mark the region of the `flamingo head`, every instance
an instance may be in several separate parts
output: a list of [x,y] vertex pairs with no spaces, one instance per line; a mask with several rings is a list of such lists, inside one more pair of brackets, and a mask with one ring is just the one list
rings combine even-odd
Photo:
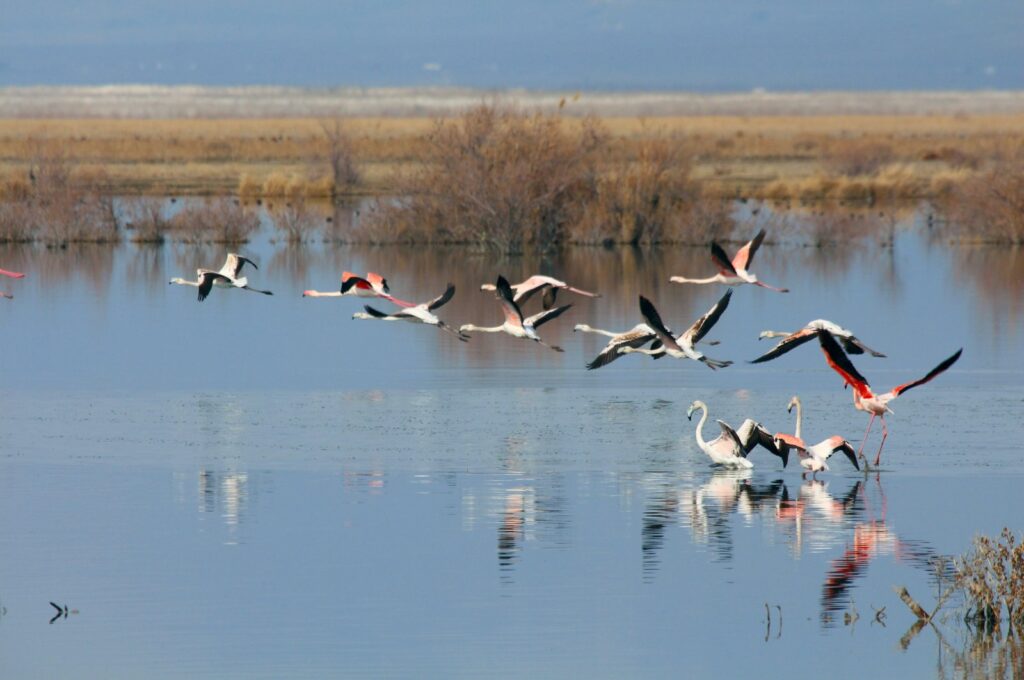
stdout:
[[687,416],[688,420],[692,420],[692,416],[694,412],[698,409],[702,407],[706,409],[706,405],[700,400],[696,400],[690,405],[687,412]]
[[480,286],[480,290],[483,291],[495,291],[496,289],[496,285],[494,284],[489,283],[485,283]]
[[798,396],[793,396],[787,406],[787,413],[791,413],[793,408],[800,406],[800,401]]

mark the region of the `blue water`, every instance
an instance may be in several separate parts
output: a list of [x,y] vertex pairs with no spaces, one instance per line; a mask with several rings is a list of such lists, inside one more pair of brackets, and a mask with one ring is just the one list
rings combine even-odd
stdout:
[[[622,331],[639,322],[636,294],[649,296],[672,326],[682,329],[718,299],[722,289],[668,284],[670,274],[713,274],[703,248],[630,251],[579,248],[549,259],[489,257],[458,250],[342,247],[316,244],[292,250],[262,239],[243,249],[261,266],[249,279],[275,296],[217,290],[200,305],[193,290],[166,283],[201,266],[219,265],[223,250],[185,246],[0,250],[0,267],[28,271],[25,280],[0,282],[16,299],[0,301],[4,334],[0,375],[0,666],[9,677],[322,677],[327,675],[426,677],[705,677],[782,670],[797,677],[838,676],[944,676],[968,644],[953,616],[918,635],[904,652],[899,641],[914,620],[892,590],[902,584],[927,608],[935,600],[937,557],[965,552],[976,534],[1021,526],[1022,306],[1024,260],[1012,251],[950,248],[907,220],[890,250],[869,237],[844,249],[811,249],[788,243],[762,249],[754,266],[761,278],[793,293],[737,288],[706,353],[737,364],[715,372],[692,362],[629,356],[595,372],[583,370],[605,339],[571,332],[576,322]],[[791,329],[819,316],[841,323],[889,358],[853,358],[876,388],[919,377],[962,345],[965,355],[948,373],[896,400],[880,473],[859,474],[840,456],[814,481],[759,451],[749,473],[715,472],[697,447],[685,412],[695,398],[709,403],[712,420],[760,419],[772,431],[792,432],[789,396],[801,395],[808,440],[839,433],[859,446],[866,422],[812,343],[764,366],[743,363],[771,346],[757,332]],[[363,300],[300,298],[303,288],[333,289],[342,269],[384,272],[397,296],[424,301],[455,282],[456,298],[438,313],[451,323],[500,324],[498,304],[477,286],[502,272],[513,282],[541,269],[604,296],[573,300],[573,309],[540,331],[565,354],[503,336],[476,336],[466,345],[430,327],[351,320]],[[78,611],[52,621],[51,600]],[[873,454],[881,435],[876,428],[865,449]]]

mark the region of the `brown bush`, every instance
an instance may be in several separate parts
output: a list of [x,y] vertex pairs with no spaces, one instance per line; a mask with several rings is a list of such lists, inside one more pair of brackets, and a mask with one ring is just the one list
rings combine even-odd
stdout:
[[317,156],[326,166],[331,188],[331,197],[351,192],[361,182],[361,176],[355,158],[353,139],[338,118],[331,121],[321,121],[320,127],[323,133],[323,142],[318,144]]
[[824,166],[834,173],[847,176],[857,176],[873,174],[881,168],[894,160],[894,154],[892,146],[882,142],[851,139],[835,140],[829,147],[824,159]]
[[166,215],[165,203],[163,199],[152,197],[141,197],[126,200],[123,205],[123,210],[126,222],[125,226],[127,231],[131,232],[130,240],[137,243],[147,243],[158,244],[164,242],[166,233],[172,228],[171,222]]
[[1015,535],[1008,528],[1004,528],[998,541],[986,536],[980,536],[975,539],[973,549],[955,562],[958,584],[966,595],[968,608],[967,620],[986,627],[996,627],[1005,618],[1012,626],[1024,623],[1024,544],[1017,543]]
[[936,205],[944,220],[944,233],[956,240],[1006,244],[1024,244],[1024,154],[1017,158],[1000,163],[989,171],[968,177],[960,182],[950,184],[936,200]]
[[227,198],[208,198],[187,205],[178,213],[171,218],[171,229],[179,240],[190,243],[244,243],[248,241],[251,234],[259,228],[260,222],[257,212],[242,205],[237,199]]
[[297,196],[285,202],[278,202],[267,208],[269,215],[275,227],[289,244],[301,243],[314,235],[319,221],[317,214],[311,209],[303,196]]
[[422,166],[395,180],[401,200],[379,205],[365,223],[363,232],[372,241],[388,234],[397,240],[408,240],[474,244],[505,252],[519,252],[528,244],[544,248],[563,242],[568,226],[580,218],[585,202],[594,196],[597,154],[604,135],[593,123],[584,124],[576,135],[565,131],[559,115],[526,114],[515,109],[480,106],[466,112],[458,120],[437,123],[428,137],[430,153]]

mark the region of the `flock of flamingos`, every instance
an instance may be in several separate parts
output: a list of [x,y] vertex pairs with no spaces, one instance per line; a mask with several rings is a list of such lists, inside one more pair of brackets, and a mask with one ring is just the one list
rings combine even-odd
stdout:
[[[833,435],[811,446],[801,436],[801,402],[795,396],[788,405],[789,410],[797,408],[795,433],[769,433],[760,423],[748,418],[737,429],[718,419],[722,434],[707,442],[702,431],[708,416],[708,405],[698,400],[689,405],[688,419],[698,410],[703,411],[695,432],[696,442],[715,465],[731,469],[754,467],[748,456],[758,445],[779,457],[786,467],[791,452],[797,452],[804,475],[829,470],[827,459],[836,452],[842,452],[855,468],[871,468],[862,452],[876,417],[882,422],[882,437],[873,465],[877,468],[888,431],[884,415],[893,412],[888,404],[910,389],[926,383],[951,367],[961,357],[962,347],[921,378],[894,387],[885,393],[875,393],[847,354],[885,356],[862,343],[852,332],[828,320],[816,319],[794,333],[763,331],[759,337],[783,337],[773,348],[750,363],[767,362],[817,338],[828,365],[842,377],[845,387],[852,387],[854,408],[871,415],[858,452],[844,437]],[[480,289],[495,291],[505,317],[503,324],[487,328],[468,323],[456,329],[440,319],[434,312],[452,299],[456,289],[451,283],[439,297],[415,305],[392,296],[385,278],[372,272],[363,277],[344,271],[339,291],[323,292],[307,289],[303,297],[377,297],[393,303],[397,309],[387,313],[365,304],[364,311],[355,313],[352,318],[430,324],[466,342],[470,333],[502,333],[529,340],[561,353],[562,348],[543,342],[536,331],[561,315],[573,305],[554,306],[559,290],[595,298],[601,295],[578,289],[549,276],[537,275],[513,286],[500,274],[494,284],[483,284]],[[676,334],[669,329],[650,300],[639,295],[639,311],[645,322],[619,333],[577,324],[573,330],[609,336],[608,344],[586,367],[592,370],[607,365],[624,354],[639,353],[658,359],[664,356],[699,361],[712,369],[725,368],[733,363],[710,358],[696,348],[726,310],[733,292],[729,289],[716,304],[682,333]],[[718,273],[702,280],[671,276],[671,282],[696,284],[755,285],[785,294],[788,290],[763,283],[748,269],[766,234],[763,229],[730,259],[719,244],[712,242],[709,253]],[[220,270],[198,269],[196,281],[174,278],[168,283],[198,287],[198,301],[204,300],[214,287],[241,289],[272,296],[272,292],[249,287],[247,278],[241,275],[244,265],[257,266],[251,260],[231,252]],[[543,311],[525,317],[521,308],[539,292]],[[25,274],[0,269],[0,275],[21,279]]]

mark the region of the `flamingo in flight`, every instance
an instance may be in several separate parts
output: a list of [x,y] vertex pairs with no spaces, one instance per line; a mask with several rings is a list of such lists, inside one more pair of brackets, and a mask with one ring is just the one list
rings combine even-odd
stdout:
[[687,413],[688,420],[692,420],[693,413],[699,409],[704,410],[695,430],[696,443],[708,456],[713,464],[732,469],[751,469],[753,465],[747,456],[758,444],[781,458],[784,468],[788,462],[788,450],[780,450],[775,444],[773,436],[758,423],[750,419],[746,419],[737,431],[722,420],[716,420],[723,433],[711,441],[705,441],[702,431],[708,416],[708,407],[703,401],[695,400],[689,407]]
[[352,319],[374,319],[388,321],[405,321],[433,325],[454,335],[463,342],[468,341],[467,336],[447,325],[436,316],[432,312],[450,301],[455,292],[455,286],[449,282],[444,293],[433,300],[409,307],[404,308],[396,312],[389,314],[379,311],[368,305],[364,306],[365,312],[357,312],[353,314]]
[[894,413],[888,404],[905,392],[917,386],[927,383],[951,367],[961,356],[962,348],[936,366],[923,378],[899,385],[884,393],[878,395],[872,391],[866,379],[857,370],[841,347],[828,332],[818,330],[818,338],[828,364],[843,377],[845,383],[853,388],[854,407],[871,415],[858,455],[861,456],[872,425],[877,416],[881,421],[883,430],[882,439],[873,465],[878,466],[882,449],[888,433],[885,421],[885,413]]
[[702,284],[719,283],[731,286],[746,284],[751,284],[786,294],[789,289],[773,287],[758,280],[756,276],[748,271],[752,261],[766,234],[765,230],[761,229],[753,239],[740,248],[731,261],[720,245],[713,241],[710,246],[711,258],[720,273],[704,279],[692,279],[680,276],[674,276],[670,278],[670,282]]
[[787,407],[788,413],[796,408],[796,418],[795,431],[794,435],[778,433],[774,435],[776,446],[781,449],[795,449],[800,457],[800,464],[804,471],[804,476],[810,471],[814,476],[820,471],[828,471],[827,459],[837,452],[843,452],[857,470],[861,469],[851,443],[836,434],[812,446],[808,446],[802,438],[801,434],[802,416],[802,404],[798,396],[793,396]]
[[514,300],[514,295],[511,287],[508,282],[503,276],[499,275],[495,287],[497,292],[496,296],[502,305],[505,316],[505,323],[495,327],[481,327],[470,324],[466,324],[460,327],[459,332],[464,334],[472,332],[486,332],[491,333],[504,332],[514,337],[532,340],[557,352],[564,352],[562,348],[548,344],[541,340],[537,334],[535,329],[559,316],[571,307],[571,304],[544,311],[524,318],[519,306]]
[[711,329],[727,308],[732,294],[730,289],[719,301],[683,333],[677,338],[665,327],[656,309],[648,299],[641,295],[639,299],[641,313],[647,324],[654,332],[661,344],[659,348],[645,349],[626,345],[619,349],[619,353],[641,353],[654,356],[666,354],[675,358],[687,358],[702,362],[712,369],[728,367],[733,362],[711,359],[695,349],[694,344],[701,340]]
[[[13,272],[11,271],[0,269],[0,275],[6,276],[12,278],[19,279],[25,277],[24,273]],[[13,295],[4,291],[0,291],[0,296],[9,299],[13,299]]]
[[[574,328],[574,332],[586,332],[602,335],[611,338],[595,359],[585,365],[588,370],[594,370],[610,363],[622,355],[621,349],[627,347],[640,348],[653,340],[652,351],[662,346],[653,329],[643,322],[630,329],[619,333],[592,327],[587,324],[577,324]],[[652,359],[658,359],[665,355],[664,351],[651,353]],[[720,341],[714,340],[705,340],[704,343],[710,345],[717,345]]]
[[[543,292],[542,301],[542,309],[547,310],[554,306],[558,291],[562,290],[593,298],[602,297],[599,293],[589,292],[569,286],[566,282],[544,275],[534,275],[519,283],[510,286],[514,293],[513,301],[521,306],[538,292]],[[492,291],[496,290],[495,284],[486,283],[481,285],[480,289]]]
[[390,289],[385,278],[378,274],[369,271],[364,278],[350,272],[344,271],[341,278],[341,287],[339,291],[332,291],[326,292],[314,290],[307,290],[303,292],[303,297],[335,297],[350,296],[383,298],[401,307],[415,307],[415,303],[400,300],[390,295]]
[[762,363],[778,357],[815,338],[817,331],[822,330],[828,332],[841,343],[847,353],[859,355],[866,352],[875,357],[884,358],[886,355],[868,347],[862,342],[850,331],[830,321],[823,319],[815,319],[799,330],[791,333],[779,331],[766,330],[761,332],[758,339],[782,337],[785,338],[767,352],[749,363]]
[[249,264],[254,268],[258,268],[251,260],[234,253],[229,253],[222,268],[216,272],[206,269],[197,269],[197,281],[191,281],[178,277],[172,278],[169,283],[174,284],[198,287],[198,301],[203,301],[215,286],[227,288],[236,288],[273,296],[272,291],[256,289],[248,286],[247,278],[238,276],[245,264]]

